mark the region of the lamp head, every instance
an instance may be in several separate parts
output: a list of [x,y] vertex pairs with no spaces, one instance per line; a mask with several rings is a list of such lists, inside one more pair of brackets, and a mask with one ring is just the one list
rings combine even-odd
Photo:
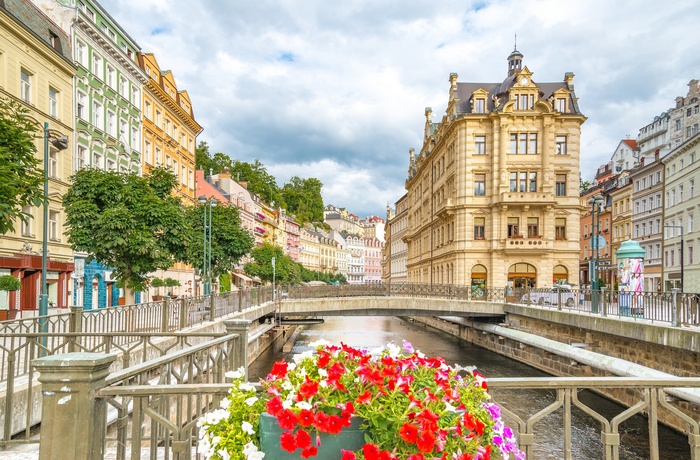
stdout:
[[205,204],[207,200],[207,199],[205,195],[202,195],[198,197],[198,202],[201,204]]
[[219,202],[215,199],[212,199],[210,202],[210,206],[213,207],[215,207],[218,203]]

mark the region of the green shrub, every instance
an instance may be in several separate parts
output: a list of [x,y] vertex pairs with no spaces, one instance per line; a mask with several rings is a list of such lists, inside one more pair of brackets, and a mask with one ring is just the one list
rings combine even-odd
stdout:
[[21,285],[20,280],[10,275],[4,275],[0,277],[0,291],[17,291],[21,289]]

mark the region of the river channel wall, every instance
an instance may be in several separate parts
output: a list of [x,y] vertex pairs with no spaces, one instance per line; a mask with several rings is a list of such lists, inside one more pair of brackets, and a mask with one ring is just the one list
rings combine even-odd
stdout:
[[[440,331],[445,332],[491,351],[511,358],[553,375],[565,377],[632,376],[655,378],[672,375],[686,377],[699,376],[699,353],[599,331],[522,316],[509,314],[505,323],[496,324],[455,317],[410,317],[411,321],[424,324]],[[673,398],[672,404],[695,420],[700,419],[700,397],[697,390],[682,390],[678,399]],[[642,400],[641,391],[633,389],[612,389],[601,393],[627,408]],[[688,432],[688,425],[680,418],[660,408],[658,416],[660,421],[666,425],[682,432]],[[638,324],[632,326],[638,329],[645,326]]]

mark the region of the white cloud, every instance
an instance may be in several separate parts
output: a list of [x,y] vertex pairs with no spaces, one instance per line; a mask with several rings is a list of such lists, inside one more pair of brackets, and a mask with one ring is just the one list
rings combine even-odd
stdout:
[[392,204],[404,194],[409,148],[421,148],[425,106],[432,106],[436,120],[443,115],[447,101],[449,73],[458,72],[460,81],[499,82],[506,77],[506,58],[513,48],[513,35],[517,32],[519,48],[536,81],[562,81],[565,72],[574,72],[576,91],[582,111],[588,118],[582,133],[582,178],[591,179],[599,165],[608,161],[619,141],[629,134],[635,139],[639,128],[673,105],[675,96],[686,95],[688,80],[699,78],[700,56],[690,34],[696,28],[700,14],[692,2],[666,2],[661,9],[657,0],[639,0],[632,5],[604,0],[560,0],[427,1],[371,0],[331,3],[320,0],[279,0],[275,2],[166,2],[162,0],[101,0],[101,4],[114,16],[146,52],[153,52],[163,68],[172,70],[180,88],[189,91],[196,117],[205,130],[200,137],[213,149],[247,162],[259,158],[281,184],[293,175],[319,178],[324,184],[324,201],[347,208],[358,215],[384,214],[387,202]]

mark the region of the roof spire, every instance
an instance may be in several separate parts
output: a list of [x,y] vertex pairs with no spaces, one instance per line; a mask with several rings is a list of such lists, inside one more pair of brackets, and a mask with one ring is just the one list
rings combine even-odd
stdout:
[[517,33],[515,33],[514,36],[515,37],[514,40],[514,51],[518,50],[517,49]]

